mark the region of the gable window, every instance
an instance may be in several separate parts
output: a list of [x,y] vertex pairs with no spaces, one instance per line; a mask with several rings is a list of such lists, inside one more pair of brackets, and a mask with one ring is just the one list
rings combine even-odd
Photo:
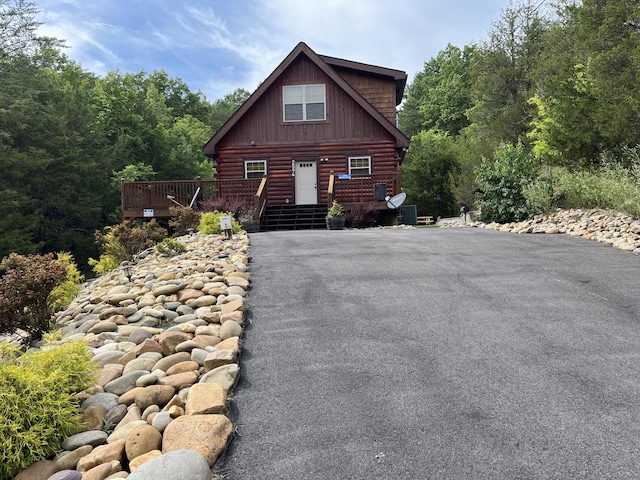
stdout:
[[266,160],[257,160],[255,161],[245,161],[245,179],[249,179],[262,178],[266,173]]
[[349,157],[349,174],[371,174],[371,157],[368,156],[364,157]]
[[324,84],[317,84],[313,85],[305,85],[283,86],[284,122],[295,121],[305,121],[324,120],[326,117],[326,97]]

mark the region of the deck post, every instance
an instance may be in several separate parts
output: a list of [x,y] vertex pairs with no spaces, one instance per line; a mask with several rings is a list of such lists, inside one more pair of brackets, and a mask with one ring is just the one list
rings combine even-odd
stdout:
[[124,189],[125,179],[121,177],[121,200],[122,220],[126,220],[125,214],[126,208],[127,210],[128,205],[125,205],[125,198]]
[[335,175],[333,170],[330,171],[329,179],[327,197],[327,204],[328,208],[331,208],[331,206],[335,197]]
[[254,212],[253,219],[259,221],[263,212],[263,210],[266,204],[267,182],[267,175],[265,174],[262,178],[261,182],[255,195],[254,196]]

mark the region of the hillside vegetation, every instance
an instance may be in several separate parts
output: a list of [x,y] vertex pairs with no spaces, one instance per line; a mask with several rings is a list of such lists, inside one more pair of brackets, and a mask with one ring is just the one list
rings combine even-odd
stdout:
[[413,139],[404,164],[404,183],[409,203],[415,203],[422,214],[447,216],[457,214],[461,205],[473,205],[482,210],[486,221],[512,221],[556,207],[598,206],[619,209],[638,217],[638,146],[640,141],[640,19],[637,0],[560,0],[554,3],[535,0],[509,4],[481,43],[459,47],[450,44],[434,58],[428,60],[409,85],[399,118],[401,129]]

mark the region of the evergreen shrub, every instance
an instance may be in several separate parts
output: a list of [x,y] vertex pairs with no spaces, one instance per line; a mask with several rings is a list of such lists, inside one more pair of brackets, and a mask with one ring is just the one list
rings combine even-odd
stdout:
[[[205,212],[201,217],[199,227],[199,231],[204,234],[221,234],[222,230],[220,224],[220,217],[225,216],[234,216],[229,212],[215,211],[213,212]],[[234,217],[232,220],[232,229],[233,233],[237,233],[240,231],[241,227]]]
[[84,275],[81,274],[70,252],[60,252],[56,254],[57,259],[65,261],[67,265],[67,270],[65,279],[61,284],[54,288],[50,295],[51,308],[52,312],[57,312],[67,307],[77,295],[81,288],[80,284],[84,281]]
[[7,344],[0,346],[0,449],[0,480],[9,479],[35,462],[52,457],[60,448],[61,443],[69,436],[81,431],[81,412],[75,394],[95,384],[96,364],[91,362],[91,354],[86,343],[79,341],[55,347],[45,347],[40,351],[31,350],[18,358],[18,349]]

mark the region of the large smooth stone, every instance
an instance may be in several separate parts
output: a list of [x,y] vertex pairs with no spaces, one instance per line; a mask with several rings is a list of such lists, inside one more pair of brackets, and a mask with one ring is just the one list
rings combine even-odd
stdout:
[[179,449],[153,458],[142,465],[128,476],[126,480],[150,480],[155,479],[178,480],[210,480],[212,476],[208,463],[204,456],[196,451],[191,450]]
[[67,438],[62,444],[62,449],[71,451],[76,449],[85,445],[89,445],[93,447],[106,443],[108,436],[106,432],[95,430],[82,432]]
[[199,383],[219,383],[228,391],[234,386],[237,381],[239,375],[240,369],[238,365],[234,363],[235,364],[224,365],[216,368],[206,373],[200,378]]
[[177,450],[184,449],[194,450],[203,455],[211,468],[219,456],[225,449],[233,431],[233,423],[224,415],[186,415],[175,418],[166,428],[163,435],[162,453],[166,453]]
[[134,371],[112,381],[107,384],[104,388],[108,393],[112,393],[117,395],[121,395],[128,391],[129,391],[136,387],[136,382],[141,376],[146,375],[150,373],[150,371],[141,370],[139,371]]

